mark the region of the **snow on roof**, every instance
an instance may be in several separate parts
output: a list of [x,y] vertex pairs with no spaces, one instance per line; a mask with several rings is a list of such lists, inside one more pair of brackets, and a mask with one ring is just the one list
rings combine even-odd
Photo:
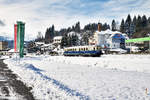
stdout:
[[124,33],[122,35],[127,39],[129,39],[128,35]]
[[14,49],[11,49],[7,52],[14,52]]
[[55,35],[54,40],[57,39],[62,39],[62,36],[56,36]]
[[76,32],[72,31],[67,34],[69,35],[75,35],[79,36],[80,34]]
[[69,35],[73,36],[71,35],[77,35],[80,40],[82,38],[80,34],[76,32],[72,31],[68,33],[68,37]]
[[55,45],[49,44],[44,44],[42,47],[54,46]]
[[45,43],[43,42],[35,42],[36,44],[43,45]]
[[117,31],[112,31],[109,29],[105,30],[107,31],[100,31],[102,32],[96,31],[96,33],[101,34],[117,34],[115,33],[121,34],[121,32]]
[[113,34],[109,37],[112,38],[124,38],[125,40],[125,36],[119,33],[114,33],[116,34]]
[[69,32],[68,35],[73,35],[77,34],[73,31],[71,32]]

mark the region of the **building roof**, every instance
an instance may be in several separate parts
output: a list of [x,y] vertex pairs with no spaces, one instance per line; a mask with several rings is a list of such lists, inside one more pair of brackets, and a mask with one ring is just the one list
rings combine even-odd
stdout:
[[125,40],[125,36],[121,34],[115,33],[117,34],[113,34],[109,37],[116,39],[124,38]]
[[62,36],[55,36],[54,39],[62,39]]
[[117,34],[115,33],[121,34],[121,32],[117,31],[112,31],[109,29],[105,30],[107,31],[99,31],[101,32],[97,31],[96,32],[96,33],[101,34]]
[[7,52],[15,52],[15,50],[13,49],[11,49]]

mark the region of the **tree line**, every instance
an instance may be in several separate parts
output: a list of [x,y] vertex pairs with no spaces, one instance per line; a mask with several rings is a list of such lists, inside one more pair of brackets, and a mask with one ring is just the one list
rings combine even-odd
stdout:
[[125,20],[123,18],[120,25],[120,27],[121,28],[117,29],[116,25],[117,27],[115,20],[112,21],[112,30],[114,31],[118,30],[116,31],[119,31],[123,33],[126,33],[129,37],[130,38],[137,38],[144,37],[148,36],[148,33],[150,33],[150,17],[148,18],[147,19],[146,15],[140,16],[141,15],[136,16],[138,17],[134,16],[133,19],[131,18],[130,13]]
[[[105,23],[104,24],[100,23],[92,23],[85,25],[83,29],[81,29],[80,24],[80,22],[77,22],[76,24],[71,27],[65,28],[63,28],[58,31],[55,30],[54,25],[50,26],[52,27],[47,28],[46,32],[45,33],[45,43],[51,43],[53,39],[53,37],[58,36],[63,36],[62,43],[61,45],[64,46],[68,46],[83,45],[88,44],[88,39],[91,35],[92,37],[93,32],[95,32],[98,28],[98,24],[102,25],[101,26],[101,30],[104,30],[102,31],[109,29],[110,29],[110,28],[109,24]],[[81,37],[80,41],[81,40],[80,42],[79,39],[78,35],[82,36]],[[68,33],[73,32],[75,33],[72,35]]]
[[[88,40],[90,36],[92,36],[95,31],[98,30],[98,24],[100,24],[102,32],[108,29],[111,29],[113,31],[119,31],[123,33],[126,33],[129,37],[130,38],[137,38],[144,37],[148,36],[148,33],[150,33],[150,17],[147,18],[146,15],[140,16],[140,15],[132,17],[134,18],[132,19],[129,13],[127,17],[128,18],[122,20],[120,25],[118,25],[117,20],[116,22],[114,18],[112,21],[111,26],[109,24],[105,23],[103,24],[99,22],[100,23],[90,23],[86,25],[85,25],[83,29],[81,29],[80,24],[80,22],[78,22],[74,25],[70,26],[72,27],[64,28],[60,29],[59,31],[55,30],[55,26],[53,24],[51,27],[47,28],[45,33],[45,37],[42,37],[42,39],[39,37],[35,40],[43,40],[46,43],[52,43],[54,37],[57,36],[63,36],[61,45],[62,47],[67,46],[85,45],[89,44],[88,43]],[[70,32],[74,32],[73,34],[69,34]]]

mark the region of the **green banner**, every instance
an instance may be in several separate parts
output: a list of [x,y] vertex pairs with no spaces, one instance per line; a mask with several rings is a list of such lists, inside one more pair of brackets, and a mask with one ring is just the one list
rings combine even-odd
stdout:
[[126,43],[139,42],[150,41],[150,37],[146,37],[144,38],[138,38],[125,40]]
[[20,23],[22,22],[17,22],[17,52],[19,52],[20,48]]
[[22,59],[24,52],[24,39],[25,27],[25,23],[18,21],[17,24],[17,46],[19,53],[19,54]]

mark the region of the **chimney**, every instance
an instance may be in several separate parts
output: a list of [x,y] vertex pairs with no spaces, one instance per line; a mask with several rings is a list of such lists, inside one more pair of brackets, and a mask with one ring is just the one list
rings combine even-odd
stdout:
[[99,22],[98,24],[98,30],[100,33],[101,30],[101,26]]

